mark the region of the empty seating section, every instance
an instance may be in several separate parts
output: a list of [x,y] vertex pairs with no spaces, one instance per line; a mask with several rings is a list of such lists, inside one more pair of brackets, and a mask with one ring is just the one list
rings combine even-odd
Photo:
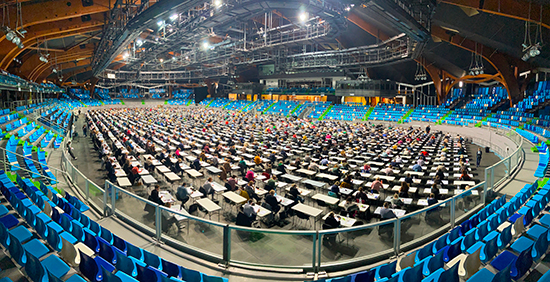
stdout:
[[249,104],[242,109],[242,112],[248,112],[253,110],[254,109],[261,112],[271,105],[273,101],[269,100],[257,100]]
[[240,111],[250,103],[250,101],[242,100],[233,100],[235,101],[231,101],[225,108],[228,110]]
[[539,140],[538,136],[526,130],[516,128],[516,132],[533,143],[537,145],[537,149],[539,150],[539,161],[535,174],[536,177],[544,177],[548,165],[549,157],[548,153],[548,149],[545,142],[541,142],[541,146],[538,146]]
[[5,109],[7,110],[3,110],[3,114],[4,113],[2,117],[0,117],[0,124],[4,124],[10,121],[12,121],[19,118],[19,113],[9,114],[9,109]]
[[488,115],[490,114],[490,110],[480,109],[467,109],[461,108],[463,109],[457,109],[452,112],[449,116],[447,116],[443,122],[444,123],[456,125],[462,125],[467,126],[472,123],[475,124],[479,122]]
[[277,102],[270,108],[264,113],[269,114],[273,114],[283,116],[287,116],[292,110],[298,106],[299,102],[295,101],[284,101],[280,100]]
[[192,281],[229,281],[225,278],[206,275],[165,260],[122,239],[84,214],[88,207],[68,193],[62,193],[41,182],[35,182],[13,175],[8,176],[4,171],[0,171],[0,191],[5,200],[0,206],[0,245],[15,265],[32,281],[67,281],[71,282],[100,281],[140,281],[144,282],[155,281],[171,281],[175,282]]
[[313,107],[317,104],[320,103],[324,103],[322,102],[305,102],[301,104],[300,105],[295,111],[290,114],[293,116],[299,116],[309,107]]
[[308,118],[315,119],[317,119],[321,117],[321,116],[327,109],[331,104],[330,102],[325,102],[321,103],[318,103],[314,106],[312,111],[311,112],[308,116]]
[[248,107],[246,111],[249,111],[255,108],[257,111],[262,112],[272,105],[275,102],[271,100],[258,100],[254,103],[256,103],[253,108],[252,105]]
[[525,124],[524,127],[525,130],[530,130],[528,131],[534,132],[548,139],[550,139],[550,131],[538,126],[529,124]]
[[446,101],[444,102],[443,106],[448,107],[450,106],[458,100],[463,98],[465,97],[465,93],[464,89],[460,88],[455,88],[448,96]]
[[192,93],[193,95],[193,90],[191,89],[180,89],[172,92],[172,98],[181,99],[187,99],[191,98]]
[[410,109],[410,105],[392,104],[379,104],[374,107],[373,112],[369,115],[368,119],[370,120],[389,121],[396,122],[400,120]]
[[159,99],[164,98],[166,90],[163,88],[151,88],[153,89],[149,89],[149,94],[150,94],[152,99]]
[[143,95],[139,93],[139,90],[137,89],[120,89],[120,91],[117,95],[116,97],[128,99],[134,99],[143,98]]
[[470,109],[474,110],[483,109],[489,109],[504,100],[508,98],[507,90],[503,87],[479,87],[473,95],[473,99],[465,105],[464,109]]
[[441,106],[419,105],[414,110],[410,116],[404,122],[416,121],[429,122],[435,122],[445,116],[449,111],[449,109]]
[[207,106],[213,99],[211,98],[207,98],[203,100],[198,104],[202,106]]
[[524,99],[513,106],[510,110],[517,112],[525,112],[529,110],[536,109],[550,100],[550,81],[542,81],[537,83],[535,89],[532,94],[532,95]]
[[174,98],[176,99],[169,99],[168,102],[169,105],[179,105],[183,106],[187,105],[194,100],[188,99]]
[[80,99],[90,99],[90,91],[88,90],[77,88],[71,88],[70,90],[69,88],[69,93],[70,93],[76,97]]
[[209,107],[219,108],[223,108],[224,106],[230,102],[230,100],[226,98],[216,98],[210,105]]
[[111,98],[109,94],[109,89],[104,89],[95,87],[94,92],[100,99],[105,100],[111,100]]
[[347,121],[351,121],[363,118],[370,107],[368,106],[364,106],[360,104],[356,103],[345,104],[335,105],[332,107],[324,118],[325,119],[342,120]]

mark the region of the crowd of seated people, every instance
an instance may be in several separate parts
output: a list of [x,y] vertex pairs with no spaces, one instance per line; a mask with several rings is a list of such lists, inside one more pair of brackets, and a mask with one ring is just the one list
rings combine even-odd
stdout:
[[[386,201],[401,212],[408,212],[428,205],[429,195],[434,193],[436,201],[454,195],[453,190],[475,185],[463,138],[417,128],[398,128],[390,129],[363,124],[342,123],[334,121],[321,121],[306,125],[299,120],[292,121],[269,115],[259,116],[241,115],[217,109],[168,109],[115,109],[90,112],[88,121],[92,130],[92,135],[107,167],[108,176],[115,184],[118,180],[117,169],[122,169],[133,185],[140,179],[140,169],[144,169],[161,181],[161,173],[154,174],[156,166],[162,165],[188,183],[194,183],[192,189],[201,193],[205,196],[214,194],[212,187],[224,187],[224,192],[233,192],[269,211],[276,224],[287,224],[288,218],[295,216],[303,218],[293,207],[298,204],[312,205],[323,201],[311,199],[313,194],[330,195],[343,205],[327,206],[341,218],[348,217],[360,222],[380,215],[380,210]],[[371,209],[359,210],[349,207],[352,203],[371,205]],[[200,174],[199,178],[189,177],[192,169]],[[319,183],[326,188],[314,187]],[[172,120],[166,123],[168,115]],[[313,185],[307,180],[315,180]]]

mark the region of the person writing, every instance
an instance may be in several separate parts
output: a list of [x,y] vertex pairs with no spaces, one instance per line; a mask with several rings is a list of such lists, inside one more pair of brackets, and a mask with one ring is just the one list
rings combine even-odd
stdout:
[[305,200],[300,196],[301,194],[299,190],[298,189],[296,184],[293,184],[290,188],[289,193],[292,197],[292,198],[301,203],[304,203]]
[[334,229],[340,227],[340,223],[339,222],[335,217],[334,212],[330,212],[325,221],[326,226],[330,228],[330,229]]
[[273,213],[276,214],[280,211],[281,207],[280,208],[279,202],[275,196],[275,192],[274,190],[270,190],[268,194],[267,194],[265,198],[265,202],[270,205]]
[[257,214],[254,208],[255,204],[253,200],[251,199],[247,201],[243,207],[243,213],[250,219],[250,223],[251,222],[255,221]]
[[397,218],[397,217],[394,212],[390,209],[390,202],[384,202],[383,206],[380,211],[380,214],[382,219],[386,219]]
[[378,194],[383,187],[383,186],[382,182],[381,182],[379,177],[378,176],[372,184],[371,187],[371,191],[373,194],[375,190]]

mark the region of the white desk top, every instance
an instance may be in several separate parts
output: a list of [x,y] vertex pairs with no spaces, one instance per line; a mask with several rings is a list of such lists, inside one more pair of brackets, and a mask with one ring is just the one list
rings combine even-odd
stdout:
[[221,210],[221,207],[208,198],[204,198],[197,200],[197,202],[200,205],[210,213]]
[[292,207],[292,209],[303,213],[307,215],[315,218],[319,216],[323,211],[320,209],[315,208],[311,206],[305,205],[301,203],[298,203]]
[[241,204],[246,202],[246,198],[243,197],[231,191],[221,194],[223,195],[223,196],[231,201],[236,204]]
[[312,196],[312,199],[316,200],[320,200],[326,203],[332,205],[336,205],[334,204],[338,203],[339,199],[337,198],[322,194],[315,194],[316,195]]

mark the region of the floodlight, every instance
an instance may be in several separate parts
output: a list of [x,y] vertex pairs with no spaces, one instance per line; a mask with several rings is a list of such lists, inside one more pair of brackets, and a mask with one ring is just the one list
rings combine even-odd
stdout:
[[300,22],[304,23],[306,22],[308,18],[308,14],[306,12],[302,12],[299,14],[299,18]]

